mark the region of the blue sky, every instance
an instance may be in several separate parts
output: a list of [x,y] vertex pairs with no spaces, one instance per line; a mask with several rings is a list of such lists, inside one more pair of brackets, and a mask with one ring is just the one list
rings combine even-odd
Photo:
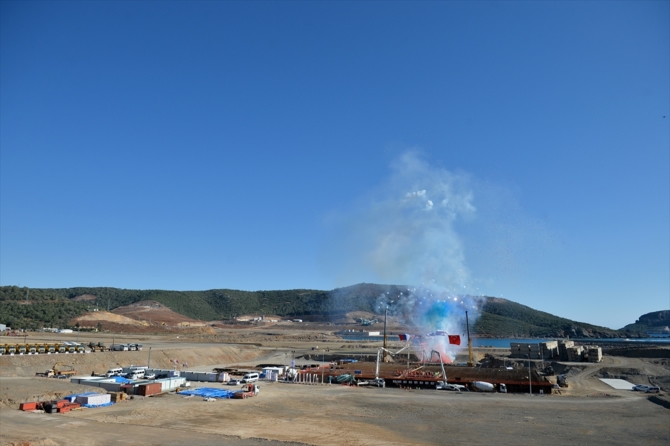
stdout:
[[670,308],[670,2],[641,2],[3,2],[0,6],[0,284],[36,287],[102,286],[172,290],[331,288],[366,282],[420,285],[432,281],[445,289],[503,297],[564,317],[619,328],[647,312]]

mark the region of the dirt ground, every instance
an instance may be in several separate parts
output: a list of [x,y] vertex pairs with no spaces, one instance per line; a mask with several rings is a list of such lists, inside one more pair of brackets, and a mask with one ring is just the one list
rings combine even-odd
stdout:
[[[110,444],[203,445],[217,444],[244,445],[306,444],[311,445],[438,445],[482,444],[555,445],[670,444],[670,410],[637,392],[616,390],[601,382],[598,377],[624,377],[634,383],[652,383],[670,375],[668,360],[606,356],[601,364],[565,364],[570,386],[559,395],[458,393],[437,391],[277,383],[262,383],[259,396],[243,400],[219,400],[209,403],[200,398],[168,394],[147,398],[139,397],[104,408],[75,411],[65,414],[41,414],[18,411],[18,404],[23,401],[58,398],[66,394],[98,390],[69,383],[65,380],[34,378],[34,370],[40,371],[55,358],[35,357],[0,357],[0,445],[106,445]],[[314,345],[340,352],[376,352],[375,346],[345,342],[319,330],[310,331],[285,329],[280,337],[266,327],[235,332],[235,340],[244,344],[223,343],[223,339],[234,337],[226,331],[215,334],[222,340],[197,336],[143,336],[143,352],[107,352],[68,356],[68,360],[79,361],[78,368],[103,368],[103,364],[142,364],[152,347],[152,364],[165,367],[173,356],[188,357],[192,369],[209,370],[214,366],[251,367],[261,363],[282,363],[291,357],[312,354]],[[193,383],[195,387],[235,388],[221,383]],[[98,334],[96,339],[89,335],[86,340],[111,342],[110,335]],[[114,335],[116,342],[124,339],[124,335]],[[137,343],[137,335],[127,336]],[[504,354],[493,349],[485,352]]]

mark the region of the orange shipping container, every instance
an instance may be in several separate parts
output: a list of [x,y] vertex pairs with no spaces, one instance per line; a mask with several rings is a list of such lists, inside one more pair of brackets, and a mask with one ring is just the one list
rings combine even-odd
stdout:
[[37,406],[37,403],[35,402],[24,402],[26,403],[21,403],[19,409],[24,411],[35,410],[36,410]]
[[152,383],[150,384],[145,384],[138,386],[138,392],[140,395],[147,396],[158,394],[160,394],[162,390],[162,386],[161,383]]

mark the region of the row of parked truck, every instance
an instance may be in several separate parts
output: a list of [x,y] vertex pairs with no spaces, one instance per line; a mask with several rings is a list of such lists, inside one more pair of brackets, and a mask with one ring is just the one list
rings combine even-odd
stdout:
[[69,342],[65,341],[56,343],[35,343],[13,344],[0,344],[0,355],[44,354],[67,353],[83,353],[87,351],[93,352],[114,351],[133,351],[142,350],[142,344],[112,344],[110,348],[101,342],[96,343],[92,342],[88,343]]

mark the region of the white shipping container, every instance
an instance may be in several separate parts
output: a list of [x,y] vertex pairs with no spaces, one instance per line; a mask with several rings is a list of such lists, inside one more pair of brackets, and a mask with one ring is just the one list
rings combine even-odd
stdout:
[[162,391],[165,392],[175,389],[184,385],[187,379],[183,377],[175,377],[173,378],[167,378],[154,381],[162,383],[161,384]]
[[217,374],[212,372],[182,372],[183,377],[190,381],[203,382],[217,382]]
[[81,395],[76,398],[76,402],[85,405],[85,404],[92,405],[97,405],[106,404],[111,402],[111,394],[97,394],[95,395]]

